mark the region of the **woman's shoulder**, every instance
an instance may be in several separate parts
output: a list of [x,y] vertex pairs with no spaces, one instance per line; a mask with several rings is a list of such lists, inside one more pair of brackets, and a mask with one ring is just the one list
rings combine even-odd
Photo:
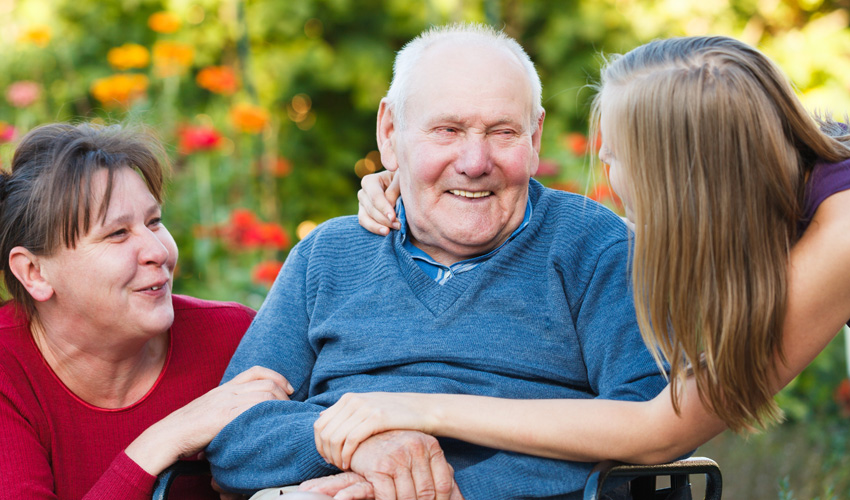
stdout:
[[826,199],[835,194],[843,191],[850,190],[850,159],[835,163],[822,162],[815,165],[806,184],[802,224],[806,224],[812,220],[816,211]]
[[9,361],[8,357],[17,358],[28,356],[33,351],[31,338],[28,326],[28,322],[22,310],[10,301],[0,307],[0,358],[2,361],[0,364],[5,366]]
[[12,328],[20,328],[26,326],[27,321],[22,309],[16,305],[13,301],[7,301],[0,306],[0,330]]
[[218,310],[235,314],[246,314],[252,316],[256,313],[254,310],[242,304],[236,302],[207,300],[179,294],[174,294],[172,298],[175,311],[203,311]]

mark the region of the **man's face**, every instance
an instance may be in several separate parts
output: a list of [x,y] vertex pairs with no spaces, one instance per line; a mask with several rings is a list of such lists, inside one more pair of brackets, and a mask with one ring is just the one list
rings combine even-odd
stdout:
[[449,264],[488,252],[504,242],[523,220],[527,199],[529,178],[537,171],[542,116],[537,124],[532,123],[533,112],[530,83],[519,62],[506,51],[484,46],[446,43],[429,48],[413,71],[404,129],[394,131],[391,137],[391,146],[413,243],[439,262]]

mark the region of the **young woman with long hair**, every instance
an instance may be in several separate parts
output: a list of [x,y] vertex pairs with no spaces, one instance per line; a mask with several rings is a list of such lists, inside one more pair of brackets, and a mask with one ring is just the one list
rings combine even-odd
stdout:
[[[413,429],[488,446],[555,458],[592,461],[610,458],[639,463],[660,463],[682,456],[724,430],[747,431],[765,427],[782,417],[772,398],[826,347],[850,316],[850,150],[846,125],[808,115],[781,69],[756,49],[728,37],[690,37],[654,41],[606,62],[594,104],[593,123],[602,132],[601,160],[608,165],[611,185],[624,201],[627,216],[635,228],[632,272],[637,318],[645,340],[669,374],[671,384],[654,400],[643,402],[592,400],[508,400],[451,394],[348,394],[316,422],[316,446],[327,460],[342,467],[362,440],[389,429]],[[395,222],[391,204],[397,196],[387,175],[367,179],[361,192],[361,224],[375,233]]]

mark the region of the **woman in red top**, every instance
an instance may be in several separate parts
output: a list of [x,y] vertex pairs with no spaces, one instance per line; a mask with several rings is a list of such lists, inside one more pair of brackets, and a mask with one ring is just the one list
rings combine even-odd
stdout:
[[[11,171],[0,176],[0,248],[5,284],[11,298],[0,311],[0,499],[150,499],[156,475],[178,459],[196,456],[222,427],[252,405],[270,399],[286,399],[292,388],[281,375],[266,369],[252,368],[221,387],[217,386],[227,363],[255,312],[238,304],[209,302],[172,294],[173,273],[177,259],[177,246],[161,221],[162,181],[161,148],[143,134],[113,127],[55,124],[37,128],[25,136],[15,152]],[[206,478],[184,482],[179,498],[218,498]]]

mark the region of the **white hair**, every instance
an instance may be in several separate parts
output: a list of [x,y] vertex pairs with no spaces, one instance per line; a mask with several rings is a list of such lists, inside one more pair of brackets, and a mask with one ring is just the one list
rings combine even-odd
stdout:
[[531,88],[532,113],[530,127],[535,132],[543,109],[541,102],[542,86],[539,76],[530,58],[518,42],[503,32],[487,25],[475,23],[457,23],[448,25],[431,27],[404,45],[395,58],[393,69],[393,79],[385,98],[393,113],[394,122],[399,129],[405,128],[405,108],[410,96],[410,76],[426,50],[438,42],[469,43],[482,44],[505,51],[513,55],[524,69]]

